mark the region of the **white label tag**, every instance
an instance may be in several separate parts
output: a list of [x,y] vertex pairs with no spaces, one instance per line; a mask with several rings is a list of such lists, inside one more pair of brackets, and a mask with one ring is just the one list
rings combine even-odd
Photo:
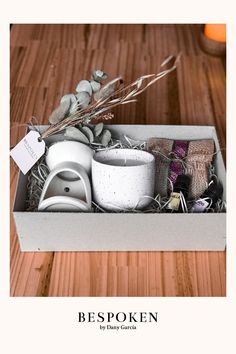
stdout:
[[40,135],[38,132],[34,131],[30,131],[15,147],[11,150],[10,155],[14,160],[24,175],[25,174],[26,174],[45,152],[45,143],[43,140],[39,142]]

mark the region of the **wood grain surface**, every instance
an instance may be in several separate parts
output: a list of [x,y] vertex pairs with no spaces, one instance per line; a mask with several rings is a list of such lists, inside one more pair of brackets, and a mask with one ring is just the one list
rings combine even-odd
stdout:
[[[137,103],[115,108],[113,123],[142,124],[178,124],[215,125],[217,130],[222,149],[224,149],[226,132],[225,114],[226,88],[225,59],[210,56],[202,52],[199,46],[200,25],[127,25],[122,24],[106,25],[99,24],[87,25],[14,24],[11,29],[11,146],[15,145],[24,134],[25,126],[33,116],[38,124],[47,124],[49,115],[63,94],[74,91],[79,80],[90,78],[92,68],[99,68],[108,73],[110,79],[122,75],[127,83],[144,74],[158,72],[161,63],[166,56],[182,52],[182,58],[177,70],[141,94]],[[10,296],[226,296],[226,252],[75,252],[21,253],[13,221],[11,218],[10,277]],[[11,160],[11,202],[14,195],[18,170]]]

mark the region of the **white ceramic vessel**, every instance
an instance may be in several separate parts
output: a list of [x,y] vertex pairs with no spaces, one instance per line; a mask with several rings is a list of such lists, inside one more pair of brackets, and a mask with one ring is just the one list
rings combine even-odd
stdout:
[[92,162],[92,178],[93,200],[102,207],[106,209],[115,211],[124,209],[126,210],[130,210],[134,208],[142,209],[150,203],[150,197],[154,197],[155,165],[155,159],[153,155],[145,151],[133,149],[114,149],[112,150],[106,150],[98,152],[94,155]]
[[[88,175],[90,174],[91,170],[91,163],[94,152],[90,147],[82,143],[75,141],[67,141],[63,141],[57,142],[50,146],[46,155],[46,162],[51,172],[58,164],[65,162],[74,162],[80,164],[84,168]],[[73,180],[78,177],[70,172],[64,172],[60,174],[60,177],[69,180]]]
[[[76,163],[72,162],[65,162],[57,165],[57,167],[51,171],[45,182],[39,203],[38,210],[41,211],[87,211],[91,210],[91,187],[89,179],[83,167]],[[72,181],[67,181],[60,178],[57,176],[63,171],[71,172],[76,175],[79,179]]]

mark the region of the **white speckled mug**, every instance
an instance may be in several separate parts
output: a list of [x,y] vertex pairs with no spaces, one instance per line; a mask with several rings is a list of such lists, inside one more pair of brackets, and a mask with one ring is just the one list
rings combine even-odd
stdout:
[[133,149],[114,149],[97,152],[92,159],[92,178],[93,200],[102,207],[106,209],[115,211],[124,209],[125,210],[130,210],[134,208],[142,209],[148,205],[151,201],[149,197],[154,197],[155,167],[155,159],[153,155],[145,151]]

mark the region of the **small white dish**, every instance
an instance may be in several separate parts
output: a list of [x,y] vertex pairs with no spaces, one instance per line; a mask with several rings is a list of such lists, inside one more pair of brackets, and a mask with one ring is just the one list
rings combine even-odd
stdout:
[[[91,187],[89,179],[87,174],[84,168],[78,164],[73,162],[65,162],[57,165],[57,167],[51,171],[45,182],[43,190],[40,199],[38,209],[40,211],[91,211]],[[64,180],[57,176],[63,172],[70,172],[76,175],[77,179],[73,181]]]

